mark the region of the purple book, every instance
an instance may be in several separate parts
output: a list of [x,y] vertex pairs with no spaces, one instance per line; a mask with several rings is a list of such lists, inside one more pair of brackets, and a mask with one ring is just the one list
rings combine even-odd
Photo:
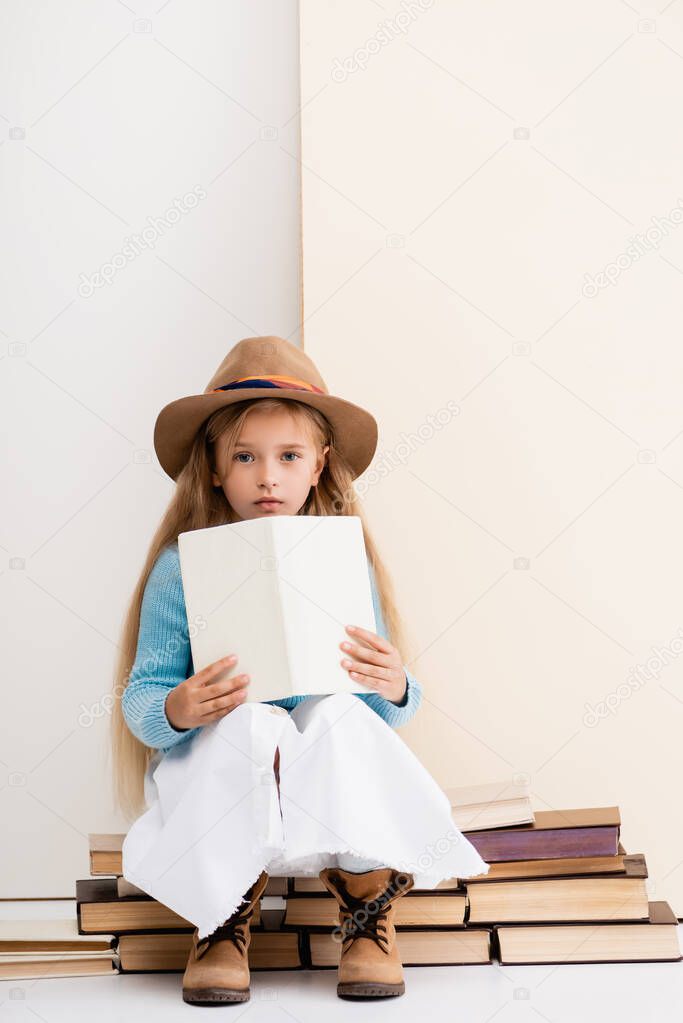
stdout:
[[619,853],[620,815],[618,806],[560,810],[536,811],[534,823],[492,829],[463,832],[485,861],[491,862],[537,859],[554,859],[568,857],[610,856]]

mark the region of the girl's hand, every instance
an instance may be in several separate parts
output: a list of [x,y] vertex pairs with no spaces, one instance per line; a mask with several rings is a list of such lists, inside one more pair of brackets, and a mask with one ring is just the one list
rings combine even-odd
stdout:
[[388,640],[368,630],[358,627],[347,626],[347,631],[359,641],[355,643],[342,642],[339,646],[347,652],[347,657],[340,662],[347,669],[352,679],[372,688],[392,703],[401,703],[405,695],[407,685],[407,681],[399,652]]
[[225,679],[218,679],[238,661],[236,655],[229,655],[214,662],[171,689],[165,701],[165,709],[168,722],[177,730],[186,730],[205,725],[225,716],[246,700],[249,675],[240,675]]

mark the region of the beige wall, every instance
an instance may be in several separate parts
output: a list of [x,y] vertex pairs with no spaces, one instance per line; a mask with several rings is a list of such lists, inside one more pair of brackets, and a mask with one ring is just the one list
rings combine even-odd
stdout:
[[[625,5],[474,4],[301,1],[304,344],[334,391],[370,407],[381,423],[377,458],[361,483],[381,548],[392,570],[415,647],[406,656],[425,689],[424,708],[401,733],[443,787],[528,775],[535,809],[619,805],[625,849],[647,856],[650,899],[666,899],[683,915],[683,831],[678,790],[683,697],[683,551],[683,415],[680,331],[683,194],[680,184],[683,138],[675,129],[683,88],[683,7],[674,4],[654,22]],[[381,21],[396,38],[379,40]]]

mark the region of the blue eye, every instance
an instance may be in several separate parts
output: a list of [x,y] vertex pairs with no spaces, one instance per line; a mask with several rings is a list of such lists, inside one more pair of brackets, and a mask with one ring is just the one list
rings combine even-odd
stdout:
[[[253,457],[247,452],[238,452],[234,457],[235,460],[240,460],[243,455],[249,458]],[[294,460],[298,459],[301,457],[298,453],[293,451],[285,452],[284,451],[283,456],[289,454],[294,455]],[[241,464],[247,464],[249,463],[241,462]]]

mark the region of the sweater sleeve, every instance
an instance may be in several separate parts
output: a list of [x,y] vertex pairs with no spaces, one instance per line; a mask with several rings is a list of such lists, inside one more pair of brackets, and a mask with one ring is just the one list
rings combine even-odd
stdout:
[[[378,693],[359,693],[355,694],[380,715],[392,728],[399,728],[412,718],[422,703],[422,687],[416,678],[408,671],[407,667],[403,665],[406,681],[406,691],[402,701],[398,704],[387,699]],[[373,569],[368,559],[368,565],[371,583],[373,604],[377,626],[377,634],[388,640],[388,632],[384,621]]]
[[163,550],[155,562],[148,578],[143,597],[136,655],[128,683],[122,694],[122,708],[125,719],[132,733],[146,745],[164,751],[192,737],[201,728],[178,730],[171,725],[165,712],[165,701],[172,688],[187,678],[192,673],[190,643],[177,547],[172,545]]

